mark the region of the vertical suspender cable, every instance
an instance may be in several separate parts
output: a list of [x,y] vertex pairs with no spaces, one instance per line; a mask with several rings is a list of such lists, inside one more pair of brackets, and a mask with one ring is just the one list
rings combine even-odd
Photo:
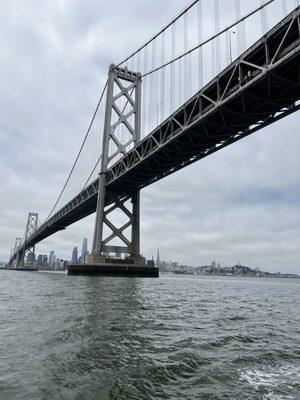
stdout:
[[[151,129],[153,129],[155,122],[155,106],[156,84],[156,74],[154,73],[152,77],[151,76],[152,82],[150,82],[151,88],[151,113]],[[152,68],[155,68],[156,62],[156,41],[155,39],[152,43]]]
[[[185,56],[184,59],[184,77],[183,92],[184,100],[188,99],[187,98],[188,90],[188,72],[187,61],[187,56]],[[185,13],[184,16],[184,53],[185,51],[186,53],[188,44],[187,43],[187,13]]]
[[[239,24],[237,24],[236,29],[236,42],[238,56],[241,52],[241,25]],[[235,18],[238,20],[240,17],[240,0],[235,0]]]
[[[215,54],[216,64],[216,73],[219,73],[221,68],[220,63],[220,38],[219,35],[216,39],[215,48],[216,56]],[[218,33],[220,30],[220,15],[219,0],[215,0],[215,6],[214,4],[215,12],[215,33]]]
[[[216,38],[214,38],[211,42],[211,67],[212,76],[209,78],[211,79],[215,77],[216,73],[216,68],[215,51],[215,42]],[[214,1],[213,15],[213,19],[215,19],[215,3]],[[216,34],[215,28],[214,30],[214,34]]]
[[137,64],[135,73],[136,72],[141,73],[140,67],[141,69],[140,62],[141,53],[140,55],[141,52],[138,52],[137,55]]
[[[175,99],[174,100],[175,94],[175,89],[174,91],[175,85],[175,72],[174,70],[175,66],[173,62],[171,65],[171,71],[170,90],[170,114],[174,111],[174,107]],[[176,30],[175,21],[172,26],[172,37],[171,42],[172,52],[171,57],[172,55],[172,61],[175,57],[175,43],[176,33],[175,28]]]
[[[199,84],[199,88],[200,90],[203,86],[203,50],[202,46],[200,46],[198,52],[198,66]],[[203,38],[202,31],[203,26],[202,21],[203,23],[202,16],[202,0],[199,0],[198,5],[198,43],[202,43]]]
[[[188,96],[189,98],[192,94],[193,81],[192,80],[192,69],[191,71],[192,64],[192,58],[191,60],[192,54],[189,53],[187,56],[187,60],[188,68],[187,72],[188,76]],[[189,15],[187,12],[187,47],[189,48],[190,44],[189,46]]]
[[[165,89],[165,68],[162,68],[161,71],[161,80],[160,84],[161,90],[160,96],[161,116],[161,122],[164,118],[164,105],[165,99],[164,101]],[[161,42],[161,65],[163,65],[165,61],[165,32],[162,33]]]
[[282,6],[284,15],[287,15],[287,0],[282,0]]
[[[245,25],[245,21],[241,21],[237,26],[237,30],[236,34],[237,44],[238,55],[240,55],[246,48],[246,36]],[[241,9],[241,0],[235,0],[235,15],[237,20],[241,19],[242,14]]]
[[[267,32],[268,28],[268,24],[267,11],[265,7],[261,9],[261,19],[262,29],[262,33],[263,35]],[[262,6],[265,2],[265,0],[261,0],[261,4]]]
[[[143,107],[142,114],[143,132],[144,136],[147,132],[148,134],[147,123],[147,118],[148,114],[147,109],[147,87],[148,77],[144,78],[142,86],[143,96]],[[147,45],[144,49],[144,71],[148,71],[148,47]]]
[[199,47],[203,46],[212,41],[217,37],[223,34],[227,31],[234,27],[243,20],[245,20],[253,15],[263,8],[275,1],[276,0],[265,0],[266,2],[250,12],[246,15],[242,17],[240,21],[235,21],[231,24],[221,30],[216,34],[214,34],[210,37],[201,43],[189,49],[186,53],[180,54],[172,60],[168,61],[164,65],[160,66],[153,70],[148,71],[148,73],[144,74],[142,77],[150,75],[156,72],[162,68],[166,67],[178,61],[184,57],[189,53],[193,53],[195,51],[199,49]]
[[228,31],[225,33],[226,47],[226,63],[229,64],[231,63],[232,56],[231,55],[231,44],[230,39],[231,41],[230,35],[230,31]]
[[107,83],[106,83],[104,87],[101,95],[89,126],[81,146],[70,172],[60,193],[58,198],[55,203],[48,215],[46,219],[47,220],[49,219],[56,207],[59,203],[60,199],[61,199],[70,180],[77,163],[81,153],[85,144],[94,120],[102,101],[102,99],[106,89]]
[[184,77],[182,65],[182,57],[178,62],[178,75],[177,79],[178,83],[178,98],[176,104],[175,102],[176,109],[179,105],[179,104],[183,103],[182,92],[182,87],[184,84]]

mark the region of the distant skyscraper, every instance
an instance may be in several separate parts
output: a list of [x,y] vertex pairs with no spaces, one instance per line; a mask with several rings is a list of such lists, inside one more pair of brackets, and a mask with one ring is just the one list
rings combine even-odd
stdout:
[[81,262],[85,263],[85,258],[88,254],[88,248],[87,250],[88,243],[87,238],[84,238],[83,241],[81,255]]
[[161,263],[160,258],[159,248],[157,251],[156,266],[156,267],[160,268]]
[[78,252],[77,247],[74,247],[72,254],[72,264],[77,264],[78,262]]
[[39,254],[37,258],[37,264],[38,266],[42,266],[43,264],[43,255],[41,254]]
[[50,251],[49,260],[49,266],[52,270],[54,267],[55,256],[54,251]]

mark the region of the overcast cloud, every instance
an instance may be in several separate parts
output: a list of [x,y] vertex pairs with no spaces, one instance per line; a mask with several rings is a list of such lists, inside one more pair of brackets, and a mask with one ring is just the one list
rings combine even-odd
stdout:
[[[46,217],[58,194],[78,150],[106,78],[108,65],[121,59],[152,35],[187,3],[179,0],[130,0],[125,4],[120,0],[109,2],[101,0],[2,0],[0,10],[0,46],[1,50],[0,63],[0,183],[0,260],[6,261],[17,237],[23,234],[28,212],[39,212],[42,219]],[[158,247],[163,258],[194,265],[203,265],[215,260],[225,266],[238,262],[272,271],[300,272],[300,139],[299,130],[300,114],[297,113],[168,177],[142,191],[141,204],[142,253],[147,257],[155,256]],[[90,246],[93,229],[94,215],[37,244],[36,253],[48,253],[53,249],[60,258],[70,258],[73,246],[81,247],[82,239],[88,237]]]

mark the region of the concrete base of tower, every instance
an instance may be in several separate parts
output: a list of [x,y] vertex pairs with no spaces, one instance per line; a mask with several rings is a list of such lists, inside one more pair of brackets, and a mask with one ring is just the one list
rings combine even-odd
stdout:
[[91,255],[86,256],[84,265],[105,264],[112,264],[123,265],[121,264],[128,265],[141,266],[146,267],[146,260],[145,258],[141,256],[131,257],[131,256],[124,259],[120,259],[110,258],[104,255],[95,255],[91,254]]
[[38,268],[30,267],[21,267],[19,268],[14,268],[11,270],[20,271],[29,271],[34,272],[38,271]]
[[126,277],[159,277],[159,269],[155,267],[150,267],[145,265],[138,265],[137,263],[131,262],[135,260],[106,260],[106,262],[98,263],[72,264],[68,266],[68,275],[94,275],[103,276]]

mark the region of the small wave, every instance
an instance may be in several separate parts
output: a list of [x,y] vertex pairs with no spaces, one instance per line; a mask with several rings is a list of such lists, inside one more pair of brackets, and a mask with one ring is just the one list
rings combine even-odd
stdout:
[[240,335],[230,335],[222,337],[218,339],[215,339],[207,344],[212,347],[215,348],[223,347],[227,345],[231,344],[235,342],[246,343],[246,344],[250,343],[254,343],[257,341],[257,337],[254,337],[246,335],[238,334]]
[[269,400],[294,400],[299,399],[300,381],[300,366],[290,365],[286,365],[275,368],[248,369],[240,371],[240,380],[247,383],[263,395],[262,399]]
[[237,315],[227,318],[232,321],[237,321],[245,320],[249,319],[245,316],[241,315]]

